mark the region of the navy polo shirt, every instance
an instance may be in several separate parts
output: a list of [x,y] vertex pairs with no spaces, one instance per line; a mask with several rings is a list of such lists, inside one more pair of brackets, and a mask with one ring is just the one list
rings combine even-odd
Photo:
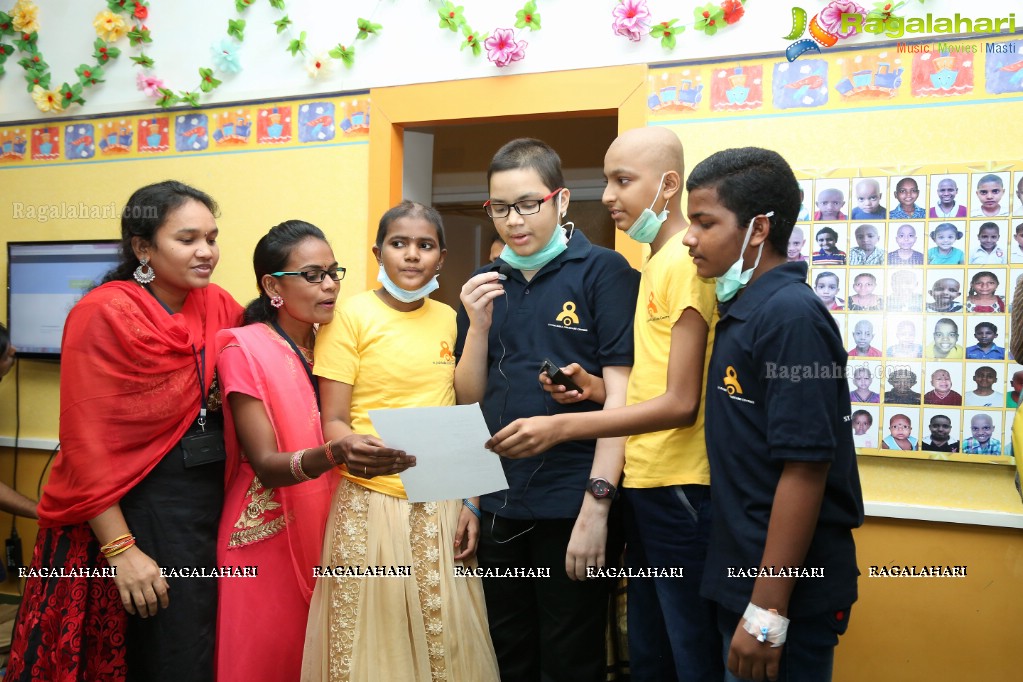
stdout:
[[[492,321],[488,336],[487,381],[482,409],[491,434],[521,417],[600,410],[601,406],[588,400],[562,407],[542,389],[538,379],[541,362],[547,358],[560,367],[576,361],[590,373],[600,376],[605,366],[631,366],[633,362],[633,318],[640,276],[618,252],[594,245],[577,229],[562,254],[539,270],[528,283],[517,269],[503,282],[505,294],[494,301]],[[487,511],[512,519],[572,518],[578,515],[591,469],[596,440],[564,442],[537,456],[523,459],[501,459],[510,489],[483,496],[481,506]],[[463,306],[457,313],[458,336],[454,355],[460,359],[470,322]],[[504,262],[499,259],[474,273],[497,270]]]
[[857,598],[857,568],[852,529],[862,524],[864,513],[851,427],[849,391],[844,371],[848,357],[833,317],[806,283],[806,263],[784,263],[764,273],[731,302],[722,305],[707,377],[705,429],[711,473],[714,520],[701,592],[733,612],[743,613],[750,600],[756,575],[742,577],[738,569],[759,568],[766,541],[771,508],[783,467],[787,461],[825,461],[830,463],[820,515],[803,567],[822,570],[823,577],[799,576],[789,603],[789,618],[808,617],[849,607]]

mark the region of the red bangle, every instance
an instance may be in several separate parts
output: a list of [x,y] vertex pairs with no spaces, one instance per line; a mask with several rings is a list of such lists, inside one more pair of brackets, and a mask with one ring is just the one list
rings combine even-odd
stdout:
[[332,451],[332,440],[328,440],[324,445],[326,460],[335,468],[339,466],[339,465],[334,458]]

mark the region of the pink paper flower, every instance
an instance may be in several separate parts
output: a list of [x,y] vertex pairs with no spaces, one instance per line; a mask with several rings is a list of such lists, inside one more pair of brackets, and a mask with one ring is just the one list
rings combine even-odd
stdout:
[[633,41],[639,41],[648,27],[647,21],[651,15],[646,4],[646,0],[622,0],[613,10],[613,22],[612,27],[615,34],[626,37]]
[[821,27],[827,31],[842,38],[847,38],[856,33],[856,27],[849,26],[842,31],[842,14],[853,14],[866,15],[866,10],[861,6],[851,0],[833,0],[818,14],[818,20]]
[[511,29],[495,29],[494,34],[484,42],[489,60],[499,67],[504,67],[515,61],[521,60],[524,56],[524,50],[527,45],[526,41],[515,41],[515,32]]
[[148,97],[156,97],[160,95],[160,89],[166,87],[164,81],[154,76],[147,76],[140,72],[136,76],[137,89],[141,91]]

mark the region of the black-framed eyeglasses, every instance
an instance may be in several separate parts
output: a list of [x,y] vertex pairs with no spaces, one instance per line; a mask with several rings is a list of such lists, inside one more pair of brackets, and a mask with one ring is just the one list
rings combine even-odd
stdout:
[[484,204],[484,208],[488,216],[492,218],[505,218],[509,216],[512,209],[521,216],[531,215],[539,212],[542,204],[561,192],[565,188],[558,188],[543,198],[537,199],[525,199],[510,204],[498,203],[494,203],[489,200]]
[[334,282],[338,282],[345,278],[346,269],[342,267],[338,267],[330,270],[314,269],[303,271],[281,271],[270,273],[273,276],[302,276],[307,282],[315,284],[322,283],[325,277],[330,277]]

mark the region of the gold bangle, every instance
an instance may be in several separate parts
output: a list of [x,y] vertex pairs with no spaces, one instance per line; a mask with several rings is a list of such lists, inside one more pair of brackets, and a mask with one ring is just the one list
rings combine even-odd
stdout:
[[131,538],[130,542],[127,543],[120,547],[107,551],[103,552],[104,556],[109,559],[122,553],[133,547],[136,543],[134,538]]
[[117,537],[100,547],[100,551],[105,554],[107,552],[111,550],[116,549],[122,545],[127,540],[134,543],[134,537],[130,532]]

